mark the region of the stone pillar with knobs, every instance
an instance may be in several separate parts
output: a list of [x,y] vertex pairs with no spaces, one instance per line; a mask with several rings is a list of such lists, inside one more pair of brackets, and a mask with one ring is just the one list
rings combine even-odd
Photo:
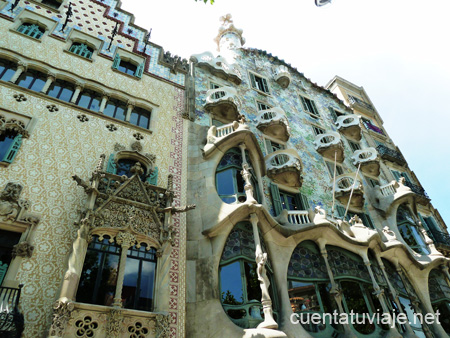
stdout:
[[273,317],[272,301],[270,297],[269,290],[270,282],[267,276],[266,271],[265,265],[267,261],[267,254],[262,251],[261,243],[257,224],[259,220],[256,214],[252,213],[250,216],[250,221],[252,225],[255,244],[256,249],[255,254],[256,259],[258,280],[259,279],[262,296],[261,302],[263,307],[264,317],[264,321],[259,324],[257,328],[276,329],[278,328],[278,324],[275,321]]
[[99,110],[99,113],[103,113],[106,106],[108,99],[109,101],[110,95],[111,94],[104,92],[103,93],[102,98]]
[[15,73],[9,81],[9,82],[13,83],[17,83],[16,82],[20,76],[27,68],[27,64],[23,62],[19,62],[18,65],[17,69]]
[[117,244],[121,246],[121,253],[119,263],[119,267],[115,294],[113,306],[116,307],[122,307],[122,294],[123,282],[125,271],[126,264],[127,252],[129,248],[136,244],[137,239],[133,234],[126,232],[120,232],[115,239]]
[[75,104],[77,101],[82,89],[83,89],[84,85],[84,84],[80,82],[76,82],[75,92],[74,93],[70,102]]

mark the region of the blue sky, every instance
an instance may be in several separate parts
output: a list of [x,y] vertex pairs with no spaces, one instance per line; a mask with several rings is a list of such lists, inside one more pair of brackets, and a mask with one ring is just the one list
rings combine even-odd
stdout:
[[333,0],[332,4],[319,8],[314,5],[314,0],[219,0],[213,5],[187,0],[158,1],[154,0],[122,0],[122,8],[136,15],[135,23],[147,29],[152,28],[151,41],[164,47],[164,49],[188,59],[190,55],[209,50],[217,54],[213,40],[217,33],[220,16],[231,12],[236,26],[243,29],[246,42],[245,47],[264,49],[295,67],[314,82],[323,86],[337,74],[359,86],[363,86],[383,119],[386,130],[405,156],[408,162],[444,219],[450,226],[450,177],[450,143],[448,139],[450,132],[450,114],[447,102],[450,98],[450,44],[448,36],[450,29],[450,0],[427,1],[415,0]]

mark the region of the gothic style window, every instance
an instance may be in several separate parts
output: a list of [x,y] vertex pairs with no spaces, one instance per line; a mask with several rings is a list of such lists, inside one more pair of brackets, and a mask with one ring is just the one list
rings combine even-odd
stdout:
[[107,172],[113,174],[121,176],[125,175],[125,176],[129,177],[133,176],[131,169],[138,161],[141,165],[142,170],[143,168],[143,174],[139,177],[143,181],[147,180],[151,184],[156,185],[158,173],[157,167],[153,168],[150,174],[151,175],[147,175],[147,167],[139,161],[135,159],[129,158],[122,158],[115,162],[115,154],[111,154],[108,160],[107,167]]
[[102,98],[100,94],[91,90],[85,89],[79,96],[76,104],[81,107],[84,108],[97,112],[99,111],[100,106]]
[[[216,188],[221,199],[226,203],[230,204],[239,202],[242,203],[246,201],[246,196],[244,187],[245,183],[244,179],[241,174],[243,161],[240,148],[232,148],[224,155],[220,161],[216,171]],[[255,199],[259,201],[258,187],[256,179],[254,176],[254,172],[252,172],[252,185]],[[246,157],[249,163],[250,167],[252,167],[247,152]]]
[[0,80],[7,81],[8,81],[12,78],[15,73],[17,69],[17,65],[14,63],[8,60],[0,59]]
[[53,82],[49,90],[47,95],[68,102],[72,99],[73,93],[75,92],[75,88],[73,84],[69,82],[62,80],[57,79],[57,80]]
[[45,29],[35,24],[27,23],[22,23],[24,24],[20,25],[17,31],[21,33],[29,36],[36,39],[40,39],[43,35],[45,31]]
[[[221,300],[224,310],[233,322],[237,325],[244,328],[250,328],[255,327],[264,320],[261,315],[262,311],[261,298],[262,297],[260,284],[256,270],[255,253],[256,248],[254,243],[253,230],[251,224],[247,222],[243,222],[237,224],[228,236],[221,259],[219,268]],[[269,292],[271,297],[274,311],[274,316],[276,317],[277,302],[274,296],[274,287],[273,272],[270,260],[268,260],[266,266],[267,272],[270,282]],[[264,243],[263,238],[260,234],[262,248],[263,252],[267,252]]]
[[430,273],[429,278],[429,288],[430,298],[434,312],[439,311],[440,314],[439,319],[442,326],[447,333],[450,334],[450,287],[444,273],[434,268]]
[[[402,312],[405,313],[412,328],[415,333],[418,337],[425,337],[422,326],[415,318],[416,309],[414,308],[412,299],[418,302],[418,298],[415,293],[414,289],[408,280],[404,272],[403,273],[403,278],[398,272],[394,265],[386,259],[382,258],[382,261],[386,271],[388,277],[391,284],[396,291],[397,292]],[[392,306],[398,314],[398,307],[394,300],[389,292],[388,297]],[[433,294],[430,287],[430,295],[433,299]],[[405,330],[403,327],[402,329],[404,332]]]
[[115,99],[109,99],[107,103],[103,112],[103,114],[123,121],[125,120],[127,110],[127,106],[126,103]]
[[382,311],[381,305],[377,297],[375,296],[371,278],[367,268],[360,256],[340,248],[327,246],[329,263],[335,279],[339,283],[343,293],[343,302],[344,308],[347,313],[353,312],[357,314],[357,318],[362,318],[350,325],[353,329],[362,334],[371,334],[373,333],[381,335],[382,328],[375,324],[370,324],[367,320],[362,324],[358,323],[363,322],[362,317],[368,313],[371,317],[374,313]]
[[77,42],[74,42],[70,48],[69,51],[82,57],[89,59],[91,59],[93,54],[93,49],[85,44]]
[[8,231],[0,229],[0,286],[6,274],[9,266],[12,260],[12,254],[13,246],[18,243],[22,234],[20,233]]
[[332,313],[339,310],[334,298],[330,293],[331,287],[326,266],[318,248],[312,241],[304,241],[297,246],[294,250],[291,257],[288,268],[288,289],[291,306],[293,312],[298,314],[300,322],[305,330],[313,335],[317,334],[322,337],[331,337],[335,335],[337,331],[343,329],[336,325],[332,325],[330,322],[315,324],[309,318],[312,314],[317,313],[321,314],[326,313]]
[[25,71],[27,72],[22,73],[18,80],[17,84],[22,87],[25,88],[38,92],[42,90],[47,80],[47,76],[39,71],[33,70],[29,69],[31,70]]
[[430,254],[426,244],[417,227],[414,218],[409,210],[405,205],[401,205],[397,211],[397,226],[401,235],[409,247],[419,254]]
[[142,108],[138,107],[134,107],[130,117],[130,121],[129,122],[134,125],[147,129],[149,128],[150,123],[150,119],[151,113],[148,111]]
[[[109,306],[113,304],[115,294],[118,283],[122,284],[122,303],[124,308],[148,311],[152,311],[153,306],[155,278],[156,278],[156,251],[153,247],[148,249],[144,246],[137,247],[133,246],[128,250],[125,263],[120,261],[121,248],[115,244],[106,236],[101,240],[98,235],[94,235],[92,241],[89,245],[84,263],[83,271],[81,275],[77,295],[77,301],[84,303]],[[125,273],[122,281],[118,281],[118,270],[120,264],[125,264]]]
[[122,60],[120,55],[118,54],[117,53],[114,59],[112,68],[129,75],[134,76],[140,78],[142,77],[145,65],[145,61],[138,65],[132,62],[124,60]]

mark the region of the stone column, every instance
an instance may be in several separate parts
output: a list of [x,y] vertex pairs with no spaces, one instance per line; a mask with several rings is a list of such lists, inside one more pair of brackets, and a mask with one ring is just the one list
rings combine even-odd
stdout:
[[76,84],[75,91],[72,98],[70,102],[75,104],[78,98],[80,93],[84,86],[84,84],[77,82]]
[[[342,291],[339,286],[334,279],[334,276],[330,267],[328,260],[328,254],[325,246],[323,243],[319,243],[320,247],[321,254],[323,258],[325,263],[332,288],[329,293],[334,296],[337,305],[340,313],[346,313],[343,307],[342,302]],[[344,338],[356,338],[356,336],[353,332],[348,323],[342,325],[344,329]]]
[[26,70],[27,66],[27,64],[19,61],[17,69],[15,73],[11,79],[10,78],[9,82],[13,83],[17,83],[16,82],[22,73]]
[[248,163],[246,159],[245,153],[246,145],[242,143],[238,145],[241,149],[242,157],[243,161],[242,165],[243,169],[241,172],[241,174],[245,182],[244,191],[245,189],[246,197],[246,203],[256,204],[259,203],[255,200],[254,196],[254,192],[253,190],[254,188],[251,183],[251,179],[252,175],[249,170],[250,169]]
[[108,100],[110,96],[111,95],[107,93],[103,93],[102,99],[99,110],[100,113],[104,113],[103,112],[106,106]]
[[[406,313],[403,310],[402,306],[400,302],[398,293],[392,285],[387,274],[385,270],[385,267],[381,259],[378,255],[379,254],[375,253],[377,260],[384,277],[386,281],[390,292],[397,306],[399,313],[403,313],[406,317]],[[406,337],[410,337],[417,338],[417,337],[413,331],[408,320],[404,325],[406,333]]]
[[123,282],[125,271],[126,262],[127,254],[127,250],[131,247],[136,243],[136,237],[130,233],[126,232],[120,232],[116,237],[116,243],[121,246],[121,254],[119,264],[119,269],[118,274],[115,294],[113,306],[118,307],[122,307],[122,294]]
[[270,282],[267,276],[266,272],[265,265],[267,261],[267,253],[263,253],[262,251],[258,228],[258,218],[256,214],[252,213],[250,216],[250,220],[252,225],[256,250],[255,253],[257,268],[258,279],[260,283],[261,293],[262,291],[262,297],[261,302],[263,306],[264,317],[264,321],[259,324],[257,328],[276,329],[278,328],[278,324],[275,321],[273,317],[272,302],[269,294],[269,290]]
[[129,122],[130,120],[132,111],[135,106],[136,105],[134,101],[130,100],[126,103],[128,104],[127,106],[127,110],[126,114],[125,121]]
[[43,88],[42,87],[41,93],[47,94],[48,90],[51,85],[56,79],[56,75],[52,73],[48,73],[47,78],[47,80]]

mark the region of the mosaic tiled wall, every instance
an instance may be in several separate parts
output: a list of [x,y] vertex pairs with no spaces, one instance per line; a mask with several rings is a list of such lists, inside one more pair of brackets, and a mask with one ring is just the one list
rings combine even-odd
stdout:
[[[242,84],[238,86],[216,78],[208,71],[201,68],[196,68],[196,123],[203,125],[210,125],[210,117],[204,108],[206,97],[206,93],[209,88],[209,81],[221,84],[234,86],[237,90],[237,95],[240,101],[239,106],[239,113],[245,115],[247,123],[259,142],[262,152],[266,156],[263,133],[256,128],[258,112],[256,100],[274,107],[280,107],[285,111],[291,130],[291,136],[286,147],[295,149],[299,154],[303,164],[303,170],[302,175],[304,179],[300,192],[307,196],[312,207],[319,205],[330,211],[332,202],[332,182],[323,158],[315,149],[313,143],[315,137],[311,124],[312,123],[327,131],[337,131],[328,107],[336,108],[336,110],[345,111],[345,106],[330,93],[318,88],[302,75],[291,69],[292,81],[288,88],[284,89],[273,79],[273,67],[278,64],[269,56],[258,54],[248,51],[239,51],[235,66],[239,69],[242,75]],[[268,79],[271,95],[267,96],[251,88],[248,71],[252,71]],[[304,111],[299,95],[303,94],[313,100],[322,117],[317,120]],[[345,159],[343,166],[350,172],[356,172],[356,167],[352,164],[351,159],[353,152],[347,142],[344,139]],[[269,179],[265,176],[264,181],[266,200],[271,206],[271,198],[269,190]],[[368,146],[363,138],[360,143],[362,147]]]

